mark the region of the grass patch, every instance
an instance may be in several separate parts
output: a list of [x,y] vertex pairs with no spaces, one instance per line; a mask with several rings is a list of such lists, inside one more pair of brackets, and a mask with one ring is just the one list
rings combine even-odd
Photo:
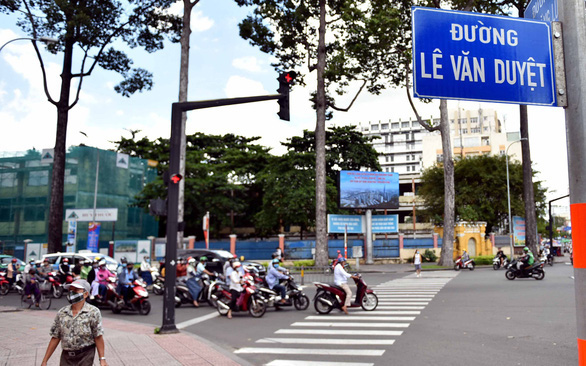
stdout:
[[435,264],[423,264],[422,267],[422,269],[451,269],[454,267],[448,266],[439,266]]

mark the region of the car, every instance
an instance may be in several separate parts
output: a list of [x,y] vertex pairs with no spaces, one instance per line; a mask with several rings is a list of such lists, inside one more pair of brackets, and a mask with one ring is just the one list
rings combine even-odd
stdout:
[[[206,262],[206,269],[212,272],[217,272],[221,274],[223,273],[223,267],[226,262],[234,257],[234,255],[226,250],[190,249],[178,249],[178,258],[185,258],[192,257],[198,260],[202,256],[206,256],[208,260]],[[243,261],[242,265],[246,267],[252,267],[256,269],[261,276],[266,275],[266,268],[260,263],[249,261]]]
[[[12,260],[13,256],[9,255],[0,255],[0,269],[5,269],[9,266],[8,265]],[[17,264],[19,264],[23,269],[26,264],[25,262],[17,258]]]
[[54,270],[58,270],[59,266],[64,258],[69,258],[69,265],[72,267],[81,261],[82,262],[86,260],[94,261],[96,257],[106,260],[106,266],[108,270],[115,273],[118,266],[118,262],[111,257],[104,255],[100,253],[96,253],[89,251],[82,251],[75,253],[60,253],[62,252],[47,254],[43,255],[42,261],[48,259]]

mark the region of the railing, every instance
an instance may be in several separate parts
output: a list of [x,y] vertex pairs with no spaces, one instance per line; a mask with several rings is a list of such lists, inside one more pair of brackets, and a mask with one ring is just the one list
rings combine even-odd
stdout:
[[331,266],[321,267],[306,267],[302,266],[300,267],[296,267],[290,268],[289,274],[294,278],[296,282],[302,285],[306,284],[311,284],[314,282],[318,282],[333,283],[333,272]]

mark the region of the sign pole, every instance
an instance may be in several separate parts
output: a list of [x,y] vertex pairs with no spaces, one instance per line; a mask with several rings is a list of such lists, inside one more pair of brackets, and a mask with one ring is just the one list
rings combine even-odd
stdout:
[[586,104],[582,99],[586,92],[586,26],[584,0],[565,0],[558,2],[560,18],[564,29],[564,44],[567,88],[568,106],[565,110],[567,139],[570,200],[574,257],[574,277],[576,305],[578,356],[580,366],[586,366],[586,173],[585,169],[586,159],[586,146],[585,142],[586,130]]
[[347,258],[347,232],[348,226],[346,223],[345,227],[344,236],[344,258],[348,259]]
[[373,258],[373,253],[372,230],[372,210],[367,208],[366,213],[366,249],[367,253],[366,258],[366,264],[372,264],[374,263]]

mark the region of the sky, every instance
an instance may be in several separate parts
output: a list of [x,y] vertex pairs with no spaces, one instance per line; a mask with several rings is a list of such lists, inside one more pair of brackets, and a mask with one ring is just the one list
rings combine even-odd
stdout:
[[[166,41],[164,50],[150,54],[140,49],[127,50],[136,67],[145,68],[154,74],[154,89],[126,98],[116,93],[113,88],[122,78],[116,73],[96,68],[90,77],[84,79],[79,103],[70,111],[66,146],[82,144],[112,150],[121,136],[130,137],[129,130],[140,130],[139,138],[145,136],[152,139],[170,136],[171,104],[178,99],[180,45]],[[271,58],[238,36],[238,24],[251,10],[238,7],[233,0],[201,0],[193,9],[188,99],[193,101],[256,95],[275,94],[278,87],[277,74],[271,65]],[[29,41],[16,41],[6,46],[0,54],[0,154],[31,149],[51,148],[55,145],[56,109],[47,100],[43,90],[41,70],[33,48]],[[199,110],[188,112],[187,133],[201,132],[211,134],[233,133],[245,136],[260,136],[259,144],[272,148],[272,153],[280,154],[285,151],[280,143],[292,136],[300,136],[304,129],[315,130],[316,115],[308,99],[316,84],[316,72],[306,78],[307,88],[295,87],[291,93],[291,122],[283,121],[277,117],[278,104],[274,101]],[[541,173],[537,177],[549,191],[548,200],[568,194],[567,153],[564,112],[562,108],[529,106],[529,133],[533,168]],[[349,112],[336,112],[330,124],[342,125],[415,118],[407,100],[405,89],[386,90],[378,96],[361,94]],[[508,132],[519,131],[519,105],[471,102],[449,100],[448,108],[495,109]],[[43,51],[42,53],[48,76],[50,92],[54,99],[58,98],[62,54],[55,56]],[[1,14],[0,19],[0,45],[15,38],[28,36],[16,26],[17,17]],[[439,117],[439,100],[428,104],[416,102],[419,113],[424,117]],[[336,104],[345,105],[343,98]],[[567,201],[557,201],[558,206]]]

